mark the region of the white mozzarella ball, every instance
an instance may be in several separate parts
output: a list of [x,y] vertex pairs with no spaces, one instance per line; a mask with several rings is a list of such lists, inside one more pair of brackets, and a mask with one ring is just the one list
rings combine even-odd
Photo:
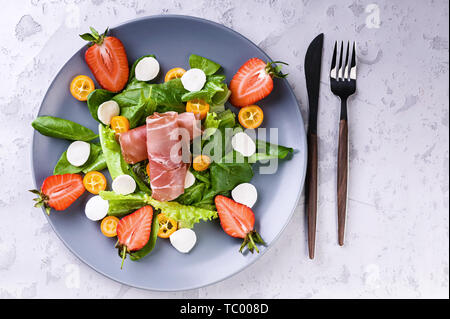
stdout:
[[191,187],[195,182],[195,176],[188,170],[186,174],[185,181],[185,185],[184,187],[185,189]]
[[257,191],[254,185],[253,185],[249,183],[243,183],[238,185],[233,189],[231,193],[233,200],[237,202],[245,205],[251,208],[253,207],[257,200]]
[[132,193],[135,191],[136,187],[136,183],[134,179],[129,175],[124,174],[119,176],[114,179],[112,185],[112,189],[115,193],[123,195],[127,195]]
[[231,140],[233,149],[240,153],[244,156],[247,157],[253,155],[256,151],[256,147],[255,143],[251,138],[250,136],[243,132],[239,132],[233,136],[232,141]]
[[158,74],[160,70],[160,66],[158,61],[153,57],[145,57],[138,62],[135,68],[135,76],[137,80],[142,81],[149,81],[155,79]]
[[90,145],[89,143],[82,141],[73,141],[69,146],[67,150],[66,155],[68,161],[71,165],[79,167],[86,163],[90,155],[90,149],[91,151]]
[[170,241],[174,248],[175,247],[179,252],[183,253],[187,253],[193,248],[196,243],[197,238],[195,232],[191,229],[185,228],[181,228],[174,232],[170,237]]
[[103,102],[99,107],[97,111],[97,115],[99,120],[104,124],[106,125],[110,125],[111,121],[111,120],[114,116],[118,116],[120,113],[120,108],[117,102],[116,102],[112,100],[108,100],[110,101]]
[[109,207],[109,205],[108,201],[103,199],[98,195],[96,195],[89,199],[85,207],[85,213],[88,218],[93,221],[97,221],[102,219],[107,215]]
[[181,78],[181,81],[185,89],[192,92],[201,90],[206,82],[206,77],[205,72],[200,69],[194,68],[185,72]]

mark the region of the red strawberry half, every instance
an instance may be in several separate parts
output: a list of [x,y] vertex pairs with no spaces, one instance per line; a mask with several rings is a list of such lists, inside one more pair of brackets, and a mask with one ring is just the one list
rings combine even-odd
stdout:
[[153,210],[151,206],[144,206],[133,213],[122,218],[117,225],[117,232],[118,242],[116,246],[119,250],[119,254],[122,258],[122,264],[121,268],[123,267],[123,263],[127,253],[128,253],[142,249],[147,243],[150,237],[153,214]]
[[276,63],[287,64],[282,62],[269,62],[267,63],[258,58],[252,58],[245,63],[244,64],[233,77],[230,83],[230,89],[232,93],[229,101],[235,106],[240,107],[251,105],[264,98],[270,94],[273,89],[273,77],[283,78],[288,75],[281,73],[281,67],[273,65]]
[[40,191],[36,190],[30,190],[30,192],[38,195],[38,198],[34,199],[37,203],[33,206],[38,207],[45,207],[47,214],[50,214],[51,207],[59,211],[67,208],[84,193],[85,189],[83,185],[82,178],[79,174],[65,174],[63,175],[54,175],[46,178],[43,183]]
[[240,238],[245,239],[240,248],[241,253],[247,245],[249,251],[253,253],[253,250],[259,251],[256,244],[260,244],[265,245],[265,243],[257,232],[254,231],[254,227],[255,219],[253,211],[248,206],[238,203],[227,197],[218,194],[215,198],[215,202],[221,225],[224,231],[229,235],[236,238]]
[[85,54],[85,59],[91,71],[102,88],[114,92],[121,91],[127,83],[129,74],[129,67],[125,49],[122,43],[118,38],[106,35],[108,28],[101,36],[94,28],[90,27],[92,33],[86,33],[79,36],[84,39],[91,42],[91,45]]

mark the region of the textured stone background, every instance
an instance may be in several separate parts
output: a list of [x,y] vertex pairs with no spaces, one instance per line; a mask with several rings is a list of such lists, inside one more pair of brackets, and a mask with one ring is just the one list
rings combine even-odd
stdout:
[[[448,1],[377,1],[374,7],[371,1],[310,1],[256,0],[174,1],[32,0],[28,1],[2,1],[0,37],[0,217],[0,298],[15,297],[160,298],[169,297],[192,298],[267,297],[271,298],[368,297],[449,297],[449,103],[449,66]],[[324,71],[320,118],[320,191],[317,258],[314,262],[307,259],[304,222],[301,203],[289,225],[273,248],[251,267],[223,282],[201,289],[176,293],[157,293],[131,288],[109,280],[78,261],[60,242],[39,210],[31,208],[31,195],[25,191],[33,186],[30,170],[31,122],[52,79],[65,62],[84,42],[76,36],[94,24],[98,30],[138,17],[155,14],[183,14],[197,16],[219,22],[241,33],[263,48],[270,56],[290,63],[289,78],[301,105],[302,114],[306,115],[306,92],[303,73],[303,58],[309,41],[319,32],[325,32],[324,69],[328,69],[334,39],[356,39],[359,47],[359,93],[350,103],[350,164],[351,172],[349,190],[348,244],[343,248],[337,247],[335,202],[336,140],[338,121],[338,101],[328,90],[328,80]]]

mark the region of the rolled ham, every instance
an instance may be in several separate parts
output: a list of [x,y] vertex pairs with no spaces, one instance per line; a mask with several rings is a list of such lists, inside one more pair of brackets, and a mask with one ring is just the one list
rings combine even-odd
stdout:
[[121,148],[122,154],[125,161],[130,164],[134,164],[141,161],[145,160],[147,157],[147,148],[146,144],[147,138],[147,134],[146,125],[144,125],[120,134],[119,141]]
[[195,138],[201,135],[200,121],[196,119],[194,113],[190,112],[186,112],[184,113],[178,114],[178,123],[179,127],[185,129],[189,134],[191,139]]
[[[121,134],[119,140],[123,157],[128,164],[134,164],[147,159],[147,131],[146,124],[142,126],[138,127]],[[196,120],[194,113],[189,112],[178,114],[176,120],[179,128],[185,129],[191,139],[201,136],[200,121]],[[170,114],[175,112],[166,112]]]
[[152,197],[157,200],[162,201],[169,201],[174,199],[184,193],[185,178],[188,166],[188,163],[184,162],[182,154],[183,146],[189,143],[189,135],[183,138],[183,128],[178,125],[178,113],[174,112],[167,112],[162,114],[156,113],[148,117],[146,121],[147,139],[147,151],[149,162],[150,183],[152,190]]

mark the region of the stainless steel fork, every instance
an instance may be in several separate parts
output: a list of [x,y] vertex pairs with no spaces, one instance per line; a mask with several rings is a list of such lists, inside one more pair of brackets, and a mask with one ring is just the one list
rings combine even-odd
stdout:
[[348,132],[347,103],[348,97],[355,93],[356,89],[356,46],[353,41],[350,65],[349,61],[350,42],[348,42],[345,58],[345,63],[343,63],[343,56],[344,42],[341,43],[338,67],[336,64],[338,43],[336,42],[334,48],[330,74],[330,82],[331,90],[336,96],[340,97],[341,102],[341,106],[339,130],[338,158],[337,179],[337,197],[338,219],[338,242],[340,246],[344,245],[345,222],[347,206],[347,191],[348,169]]

